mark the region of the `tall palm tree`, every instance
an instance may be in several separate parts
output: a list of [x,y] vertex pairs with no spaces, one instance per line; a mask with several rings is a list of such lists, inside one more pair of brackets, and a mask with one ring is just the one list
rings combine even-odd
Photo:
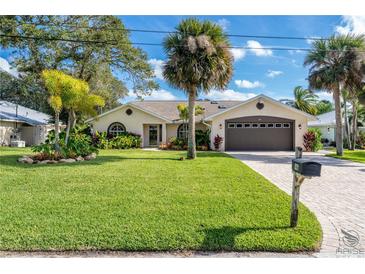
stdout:
[[230,45],[227,37],[220,26],[211,22],[207,21],[202,22],[195,18],[191,18],[182,21],[176,28],[176,32],[169,35],[164,41],[164,46],[167,56],[167,60],[164,65],[163,70],[163,75],[169,84],[175,88],[182,89],[188,96],[188,112],[189,116],[188,131],[188,150],[187,159],[193,159],[196,157],[195,134],[195,118],[194,111],[196,98],[199,92],[207,93],[212,89],[217,89],[221,90],[225,88],[231,79],[233,70],[233,59],[228,47]]
[[327,40],[321,40],[315,41],[312,45],[312,50],[307,55],[304,62],[305,66],[310,66],[308,79],[310,88],[318,90],[325,90],[332,93],[335,102],[336,124],[336,149],[337,155],[343,155],[343,132],[341,108],[341,96],[343,88],[348,87],[348,81],[351,77],[352,69],[354,63],[357,59],[354,49],[361,48],[363,44],[364,37],[357,35],[342,35],[338,36],[333,36]]
[[316,106],[318,102],[318,96],[309,90],[304,88],[300,86],[298,86],[294,88],[294,102],[293,100],[294,105],[293,106],[298,109],[313,115],[317,115],[317,108]]

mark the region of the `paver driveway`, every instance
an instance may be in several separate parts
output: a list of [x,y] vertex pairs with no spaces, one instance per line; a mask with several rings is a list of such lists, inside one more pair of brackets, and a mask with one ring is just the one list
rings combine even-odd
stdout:
[[[319,178],[314,178],[310,180],[305,180],[301,187],[300,200],[302,202],[315,213],[322,226],[323,232],[323,240],[320,252],[317,256],[359,256],[359,250],[363,252],[360,256],[364,256],[365,251],[365,164],[356,163],[327,157],[319,153],[304,153],[303,158],[320,162],[322,165],[322,176]],[[246,164],[264,176],[284,191],[291,195],[292,185],[291,161],[294,157],[294,152],[229,152],[229,154],[241,160]],[[358,244],[353,247],[350,247],[349,237],[345,238],[344,230],[360,237]]]

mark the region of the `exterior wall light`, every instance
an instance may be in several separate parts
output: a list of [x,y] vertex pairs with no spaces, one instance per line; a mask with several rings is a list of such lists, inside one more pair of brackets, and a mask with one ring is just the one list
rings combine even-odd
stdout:
[[223,127],[223,125],[221,124],[219,124],[219,129],[222,129]]
[[299,124],[298,127],[301,131],[302,128],[302,124]]

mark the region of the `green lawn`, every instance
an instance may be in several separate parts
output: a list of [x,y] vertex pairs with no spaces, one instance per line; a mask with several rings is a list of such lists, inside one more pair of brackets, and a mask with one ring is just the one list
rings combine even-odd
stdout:
[[21,149],[0,148],[0,250],[126,250],[131,251],[196,250],[221,250],[300,251],[317,249],[321,240],[321,228],[315,216],[304,206],[300,205],[300,218],[298,227],[294,229],[288,227],[290,211],[290,197],[271,183],[239,161],[224,154],[212,152],[198,153],[199,159],[192,161],[178,161],[179,157],[186,154],[181,152],[129,150],[130,151],[101,151],[97,159],[89,162],[53,165],[30,165],[17,163],[16,158],[30,151]]
[[336,158],[340,159],[353,161],[356,162],[365,163],[365,150],[354,150],[356,151],[345,150],[343,156],[337,156],[335,153],[326,155],[327,156]]

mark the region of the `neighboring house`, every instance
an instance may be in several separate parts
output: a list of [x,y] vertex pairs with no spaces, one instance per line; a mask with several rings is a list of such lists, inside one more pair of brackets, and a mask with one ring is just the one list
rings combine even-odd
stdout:
[[[331,111],[317,116],[317,120],[316,121],[312,121],[308,123],[308,127],[321,129],[320,130],[322,134],[322,138],[328,140],[328,143],[335,142],[336,130],[336,124],[335,111]],[[361,131],[365,131],[365,127],[359,127],[358,130]],[[345,130],[343,127],[344,133],[345,135]]]
[[[196,103],[205,109],[204,115],[196,117],[196,128],[206,130],[211,129],[211,145],[213,149],[214,136],[218,135],[224,138],[221,150],[293,150],[295,146],[303,146],[303,135],[307,129],[307,122],[317,119],[313,116],[293,108],[264,95],[260,95],[245,101],[220,101],[198,100]],[[135,101],[117,107],[87,121],[92,125],[94,130],[100,132],[107,132],[112,135],[116,135],[121,132],[131,132],[142,136],[142,147],[151,147],[168,142],[171,137],[185,137],[187,133],[179,117],[177,105],[184,101],[149,101]]]
[[55,127],[49,122],[51,116],[41,112],[9,102],[0,100],[0,146],[3,145],[7,146],[11,144],[11,141],[25,141],[26,146],[42,143],[46,139],[48,132]]
[[317,128],[321,131],[322,135],[322,138],[327,139],[329,144],[330,143],[335,141],[336,127],[335,111],[331,111],[317,116],[317,120],[315,121],[311,121],[308,123],[308,127]]

